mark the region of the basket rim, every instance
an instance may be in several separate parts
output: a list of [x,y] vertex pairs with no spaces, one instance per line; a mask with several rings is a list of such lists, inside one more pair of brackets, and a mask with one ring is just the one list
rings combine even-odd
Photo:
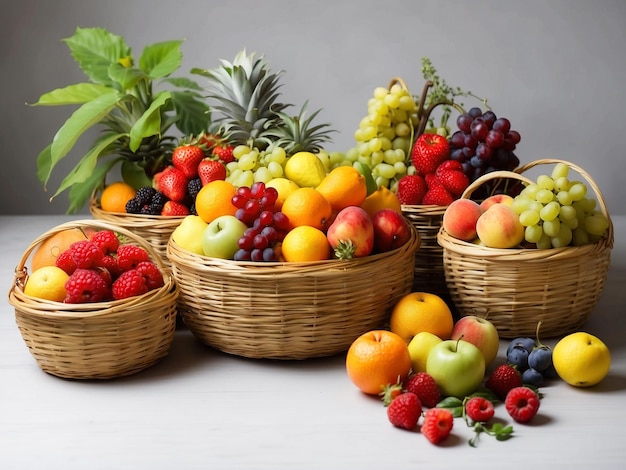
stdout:
[[111,222],[114,221],[130,221],[124,223],[132,223],[133,226],[140,228],[144,227],[157,228],[160,224],[164,227],[177,226],[186,216],[169,216],[142,214],[134,214],[123,212],[119,212],[103,211],[98,202],[95,198],[91,198],[89,208],[90,212],[94,218]]

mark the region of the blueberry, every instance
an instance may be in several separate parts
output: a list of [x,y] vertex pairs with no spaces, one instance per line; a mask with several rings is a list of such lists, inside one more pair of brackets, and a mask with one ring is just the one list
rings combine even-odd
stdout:
[[535,386],[540,386],[542,383],[544,378],[542,373],[532,368],[528,368],[523,372],[522,377],[522,383]]
[[552,353],[551,349],[546,346],[540,346],[540,347],[533,349],[530,353],[528,357],[528,366],[538,371],[542,372],[550,367],[552,363]]
[[508,356],[509,350],[517,346],[520,346],[527,350],[530,353],[537,345],[534,339],[527,337],[518,337],[511,341],[507,349],[507,354]]
[[545,379],[556,379],[559,377],[557,373],[553,363],[551,362],[550,366],[545,370],[542,373]]
[[507,352],[507,362],[512,365],[516,366],[517,370],[521,372],[525,371],[528,367],[528,359],[529,353],[524,347],[520,346],[515,346]]

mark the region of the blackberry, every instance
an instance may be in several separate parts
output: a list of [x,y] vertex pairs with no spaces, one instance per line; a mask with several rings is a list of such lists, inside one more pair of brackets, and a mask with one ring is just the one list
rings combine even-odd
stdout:
[[139,201],[142,206],[146,205],[150,203],[153,197],[156,192],[156,189],[150,186],[145,186],[138,189],[135,198]]
[[188,183],[187,187],[188,191],[188,195],[194,200],[202,187],[202,183],[200,178],[199,177],[197,178],[191,179]]
[[163,207],[163,205],[151,203],[143,206],[140,213],[142,214],[149,215],[160,215]]
[[139,214],[141,211],[143,205],[141,203],[137,198],[131,198],[126,204],[126,212],[132,214]]
[[155,191],[154,195],[152,196],[151,203],[155,205],[159,205],[162,207],[168,199],[165,195],[165,194],[159,191]]

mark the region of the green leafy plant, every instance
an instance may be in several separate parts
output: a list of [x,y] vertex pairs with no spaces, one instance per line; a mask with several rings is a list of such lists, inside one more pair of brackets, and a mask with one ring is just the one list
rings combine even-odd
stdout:
[[[107,173],[120,164],[122,178],[129,184],[138,187],[151,184],[152,177],[171,161],[171,153],[176,144],[176,137],[167,134],[174,126],[185,136],[200,134],[208,129],[210,119],[209,108],[200,92],[202,87],[186,77],[170,77],[182,64],[182,40],[165,41],[146,46],[136,62],[124,39],[102,28],[77,28],[73,35],[63,40],[88,81],[59,88],[43,94],[33,106],[49,106],[72,105],[78,107],[58,130],[52,141],[37,157],[37,177],[46,189],[55,166],[70,153],[81,136],[92,127],[98,127],[101,131],[88,150],[64,179],[51,199],[69,189],[69,202],[68,213],[76,213],[104,183]],[[157,91],[157,85],[164,88]]]

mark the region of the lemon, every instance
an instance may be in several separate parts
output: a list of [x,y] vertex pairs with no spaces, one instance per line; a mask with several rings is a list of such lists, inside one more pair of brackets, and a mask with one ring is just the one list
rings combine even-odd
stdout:
[[51,301],[62,302],[66,296],[65,284],[69,277],[67,273],[57,266],[45,266],[37,269],[28,277],[26,284],[24,288],[24,293],[29,296]]
[[200,216],[194,215],[187,215],[174,230],[172,233],[172,240],[182,248],[198,255],[204,255],[203,245],[203,235],[205,230],[208,225]]
[[553,349],[553,365],[558,375],[568,384],[578,387],[589,387],[600,383],[608,373],[610,368],[611,358],[609,349],[598,337],[585,332],[577,332],[566,336],[557,342]]
[[413,372],[426,372],[426,365],[429,353],[433,347],[443,341],[439,336],[427,331],[421,331],[412,338],[408,345],[409,352],[411,357],[412,368]]
[[276,189],[278,193],[278,197],[275,203],[276,208],[280,210],[285,199],[294,191],[300,187],[297,184],[291,180],[283,177],[278,177],[272,179],[266,183],[266,187],[272,187]]
[[289,179],[294,182],[300,187],[317,187],[325,177],[326,173],[323,163],[316,155],[310,152],[303,151],[296,153],[289,157],[285,165],[285,176]]

